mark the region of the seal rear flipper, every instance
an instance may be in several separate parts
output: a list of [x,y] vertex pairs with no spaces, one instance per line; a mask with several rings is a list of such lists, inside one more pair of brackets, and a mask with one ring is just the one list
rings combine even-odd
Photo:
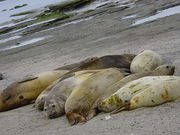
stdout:
[[72,113],[70,112],[66,114],[66,116],[70,124],[70,125],[74,125],[80,123],[85,123],[86,121],[85,117],[84,117],[81,115],[76,113]]
[[30,101],[30,105],[31,104],[35,103],[35,100],[31,100],[33,101]]
[[97,115],[97,109],[94,109],[90,110],[90,111],[87,117],[86,118],[87,121],[91,119],[95,116]]
[[129,110],[129,104],[127,104],[122,106],[121,106],[116,109],[109,114],[115,114],[124,110]]

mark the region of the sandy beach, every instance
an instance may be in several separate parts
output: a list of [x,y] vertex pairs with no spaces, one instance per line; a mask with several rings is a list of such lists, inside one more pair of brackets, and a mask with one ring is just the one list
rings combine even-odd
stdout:
[[[169,0],[140,0],[132,3],[135,4],[124,7],[108,4],[90,13],[72,18],[73,19],[80,18],[86,19],[77,23],[71,23],[67,25],[61,26],[61,22],[44,27],[38,27],[26,30],[21,38],[15,39],[5,43],[0,43],[0,46],[6,46],[10,44],[15,44],[27,40],[39,37],[47,37],[46,39],[24,46],[4,51],[0,51],[0,71],[3,75],[4,79],[0,81],[0,90],[4,89],[11,83],[20,79],[46,71],[52,70],[58,67],[80,61],[89,57],[106,55],[111,54],[116,54],[131,53],[136,54],[146,49],[150,49],[155,51],[161,55],[165,63],[175,65],[175,75],[180,76],[180,13],[174,14],[136,25],[137,21],[143,18],[155,15],[156,11],[162,10],[180,5],[180,1],[176,0],[167,1]],[[8,111],[0,113],[0,135],[25,135],[51,135],[79,135],[77,134],[85,135],[141,135],[180,135],[180,119],[179,115],[180,109],[180,101],[167,103],[156,107],[146,108],[142,108],[131,111],[126,111],[110,116],[110,119],[107,119],[108,113],[101,113],[83,125],[70,126],[65,116],[55,119],[47,119],[42,113],[33,108],[33,104]]]

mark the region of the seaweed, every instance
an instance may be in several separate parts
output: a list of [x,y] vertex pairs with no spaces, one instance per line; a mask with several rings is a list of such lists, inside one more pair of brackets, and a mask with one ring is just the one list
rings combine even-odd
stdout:
[[84,12],[86,14],[94,11],[95,10],[91,9]]
[[95,0],[69,0],[71,1],[67,1],[56,5],[48,6],[48,8],[52,11],[62,11],[60,12],[65,11],[76,9],[81,7]]
[[15,9],[20,8],[28,5],[29,4],[24,4],[22,5],[18,5],[13,8]]
[[18,16],[30,14],[37,12],[35,11],[31,10],[33,11],[26,11],[18,13],[11,15],[12,16]]

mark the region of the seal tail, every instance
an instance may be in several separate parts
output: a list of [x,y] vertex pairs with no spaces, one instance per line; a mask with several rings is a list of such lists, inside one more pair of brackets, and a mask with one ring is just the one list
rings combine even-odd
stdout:
[[121,106],[116,109],[109,114],[115,114],[120,112],[124,110],[129,110],[129,104],[128,104]]

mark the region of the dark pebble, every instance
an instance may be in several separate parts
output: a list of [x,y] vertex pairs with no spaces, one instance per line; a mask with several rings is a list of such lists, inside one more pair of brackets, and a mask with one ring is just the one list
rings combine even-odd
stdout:
[[4,74],[0,73],[0,80],[3,80],[3,75]]

